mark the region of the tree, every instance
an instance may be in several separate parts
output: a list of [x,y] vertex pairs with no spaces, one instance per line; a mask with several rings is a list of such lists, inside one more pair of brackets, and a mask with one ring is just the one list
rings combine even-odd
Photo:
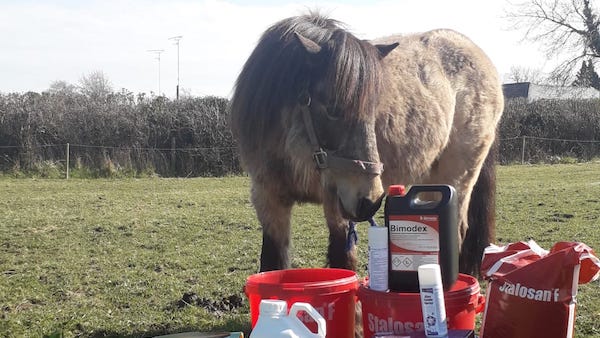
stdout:
[[572,73],[579,61],[594,58],[600,58],[600,20],[597,0],[526,0],[526,2],[516,5],[513,10],[508,13],[508,17],[513,21],[515,29],[525,29],[525,39],[532,42],[541,44],[548,58],[559,57],[560,63],[553,72],[553,76],[567,80]]
[[48,89],[48,92],[56,94],[60,93],[67,94],[71,94],[75,92],[76,92],[77,87],[65,81],[61,80],[58,80],[51,83]]
[[588,60],[587,62],[583,61],[580,69],[576,76],[576,77],[572,84],[573,86],[584,87],[592,87],[600,90],[600,78],[594,69],[594,65],[592,61]]
[[91,98],[97,99],[100,98],[105,98],[113,92],[112,86],[110,82],[106,76],[102,71],[96,71],[91,73],[86,76],[82,76],[79,82],[80,86],[79,87],[81,93]]
[[528,82],[538,84],[542,84],[546,82],[543,74],[540,69],[527,68],[519,66],[512,66],[509,71],[509,72],[506,76],[506,80],[510,82]]

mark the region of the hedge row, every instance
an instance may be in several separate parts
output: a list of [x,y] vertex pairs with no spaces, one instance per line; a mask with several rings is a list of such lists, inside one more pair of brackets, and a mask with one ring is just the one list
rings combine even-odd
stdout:
[[240,167],[228,123],[227,99],[215,97],[192,98],[188,97],[175,101],[162,97],[135,96],[129,92],[124,91],[93,99],[75,92],[6,94],[0,94],[0,170],[30,170],[58,163],[64,167],[66,156],[66,143],[70,144],[70,165],[75,168],[88,168],[101,175],[121,170],[135,172],[153,172],[163,176],[192,176],[221,175],[240,173]]
[[[541,100],[529,103],[522,99],[512,99],[506,101],[504,112],[499,129],[500,143],[499,158],[501,163],[505,164],[524,160],[532,163],[547,162],[553,162],[565,157],[582,161],[588,161],[594,158],[600,157],[600,100]],[[525,149],[523,153],[523,139],[525,143]]]
[[[40,93],[20,93],[0,94],[0,172],[36,171],[50,166],[63,170],[66,163],[66,143],[70,144],[70,169],[85,169],[97,176],[105,176],[124,171],[135,175],[141,173],[155,173],[162,176],[218,176],[242,173],[228,123],[227,99],[215,97],[186,97],[179,100],[170,100],[164,97],[148,97],[124,91],[98,97],[94,97],[71,91],[51,91]],[[548,100],[529,103],[519,99],[507,101],[499,130],[500,142],[499,159],[501,163],[520,162],[523,158],[529,162],[547,162],[562,157],[586,161],[600,156],[600,100]]]

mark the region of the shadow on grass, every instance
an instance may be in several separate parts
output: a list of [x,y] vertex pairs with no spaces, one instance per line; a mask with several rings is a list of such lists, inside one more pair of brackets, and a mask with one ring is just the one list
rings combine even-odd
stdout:
[[[150,328],[146,331],[127,333],[113,331],[109,330],[99,329],[94,330],[93,333],[79,333],[77,337],[94,338],[147,338],[179,333],[192,332],[207,332],[197,326],[169,327],[168,324],[163,327],[158,326]],[[232,319],[227,321],[226,321],[221,325],[214,326],[210,331],[211,333],[226,332],[243,332],[245,337],[249,337],[251,326],[249,320],[243,321],[243,322],[238,319]],[[62,338],[65,336],[60,332],[55,332],[49,335],[45,335],[44,338]]]

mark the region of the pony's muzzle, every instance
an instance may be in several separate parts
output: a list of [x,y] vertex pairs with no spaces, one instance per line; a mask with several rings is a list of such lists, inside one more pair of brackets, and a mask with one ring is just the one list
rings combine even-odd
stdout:
[[385,196],[383,193],[379,198],[374,201],[368,198],[364,197],[359,199],[356,206],[354,213],[349,213],[342,207],[342,213],[344,217],[348,219],[356,222],[360,222],[365,221],[373,217],[380,207]]

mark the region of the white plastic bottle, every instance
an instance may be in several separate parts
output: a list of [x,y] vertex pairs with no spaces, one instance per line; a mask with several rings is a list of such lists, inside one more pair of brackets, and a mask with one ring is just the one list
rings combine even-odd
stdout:
[[448,335],[446,312],[445,307],[443,289],[440,267],[438,264],[425,264],[418,267],[418,273],[419,287],[422,309],[424,326],[426,337],[447,337]]
[[376,226],[372,226],[368,228],[368,263],[369,285],[370,289],[378,291],[388,291],[388,228]]
[[[326,320],[310,304],[299,302],[293,304],[288,315],[287,312],[287,302],[282,300],[262,300],[259,307],[259,316],[255,326],[250,334],[250,338],[325,338],[326,334]],[[318,333],[311,332],[304,324],[297,315],[299,311],[303,311],[313,319],[317,323],[318,329]]]

